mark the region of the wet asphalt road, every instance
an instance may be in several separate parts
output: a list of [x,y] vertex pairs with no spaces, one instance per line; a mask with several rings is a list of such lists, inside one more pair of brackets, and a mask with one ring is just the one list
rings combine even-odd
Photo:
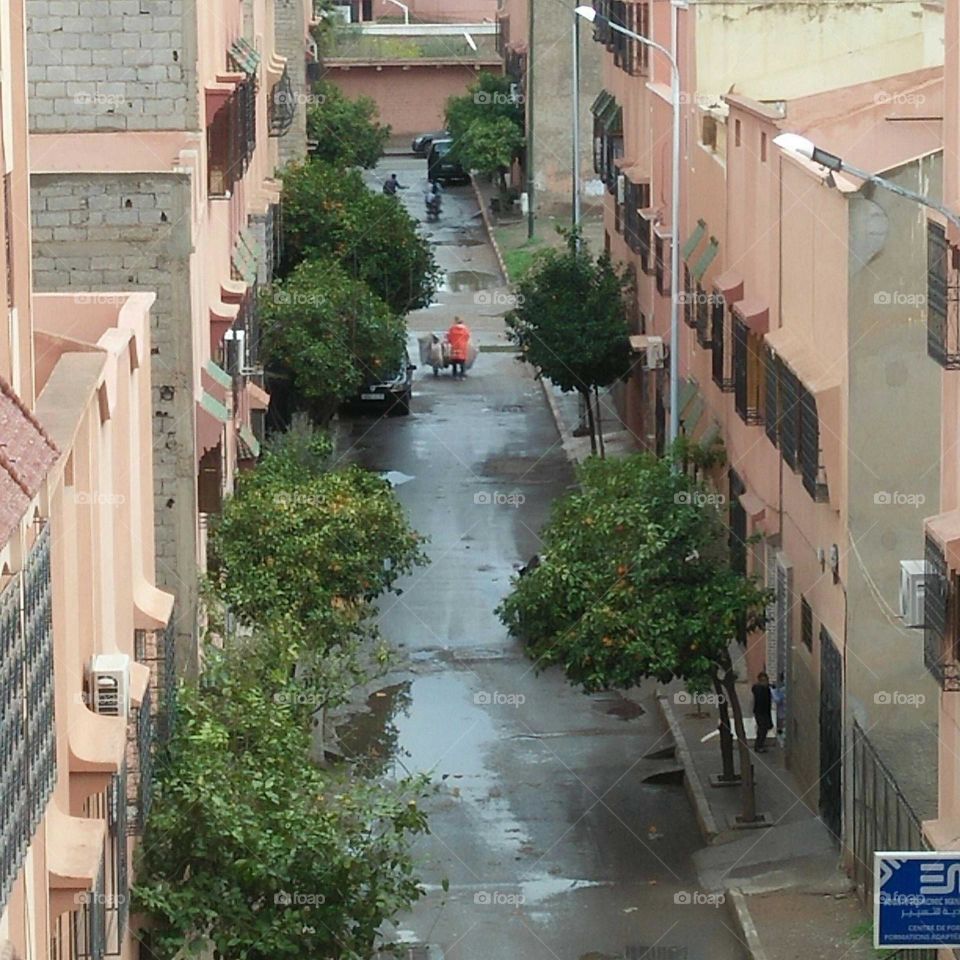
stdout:
[[[476,365],[462,382],[418,368],[410,417],[357,416],[340,420],[339,445],[345,457],[391,475],[413,525],[427,537],[431,564],[405,579],[402,596],[386,598],[381,609],[382,631],[398,648],[402,665],[373,689],[366,709],[341,726],[342,747],[385,773],[429,772],[440,787],[428,804],[432,834],[418,840],[415,853],[428,894],[386,936],[429,947],[429,960],[596,960],[623,955],[627,947],[680,946],[691,960],[739,960],[744,956],[725,907],[703,901],[690,858],[702,843],[681,784],[645,784],[644,778],[676,767],[670,759],[644,759],[644,755],[668,745],[650,690],[629,700],[615,694],[587,696],[570,687],[557,670],[537,676],[519,646],[508,637],[493,612],[517,567],[538,549],[537,532],[548,517],[550,502],[573,482],[540,386],[504,347],[502,315],[510,302],[485,239],[470,188],[454,187],[446,193],[441,224],[428,226],[440,262],[451,278],[433,306],[410,316],[410,348],[416,363],[416,333],[447,328],[454,313],[464,316],[482,347]],[[421,216],[424,161],[392,159],[369,179],[395,171],[412,188],[400,196],[416,217]]]

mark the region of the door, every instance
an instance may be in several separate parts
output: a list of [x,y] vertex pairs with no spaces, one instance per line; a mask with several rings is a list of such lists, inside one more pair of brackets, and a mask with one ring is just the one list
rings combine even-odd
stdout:
[[820,789],[819,806],[822,819],[836,838],[840,839],[842,826],[842,769],[843,765],[842,744],[842,692],[843,682],[841,657],[828,631],[821,626],[820,635],[820,700],[819,717],[820,739]]

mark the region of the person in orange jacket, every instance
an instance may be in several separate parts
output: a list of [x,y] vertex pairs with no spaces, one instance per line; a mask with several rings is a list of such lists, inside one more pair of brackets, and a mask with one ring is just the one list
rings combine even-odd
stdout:
[[459,374],[462,378],[465,374],[465,364],[468,353],[468,347],[471,337],[471,332],[469,328],[459,317],[455,317],[454,322],[447,332],[446,338],[450,346],[450,358],[452,369],[452,374],[455,378]]

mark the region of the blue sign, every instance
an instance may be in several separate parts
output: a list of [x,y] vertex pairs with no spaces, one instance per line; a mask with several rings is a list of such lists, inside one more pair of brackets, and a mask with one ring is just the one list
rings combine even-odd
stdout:
[[960,948],[960,851],[951,853],[919,852],[879,852],[875,854],[874,927],[874,943],[877,948]]

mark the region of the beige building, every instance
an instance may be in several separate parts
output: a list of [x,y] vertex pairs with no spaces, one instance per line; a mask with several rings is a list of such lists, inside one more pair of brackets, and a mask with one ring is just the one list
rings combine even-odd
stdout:
[[148,807],[154,746],[168,728],[172,665],[168,657],[173,596],[155,587],[154,511],[151,424],[151,293],[74,293],[31,296],[31,244],[25,66],[25,13],[23,0],[12,0],[0,9],[0,128],[2,132],[4,269],[0,273],[7,319],[0,330],[0,687],[0,954],[20,960],[136,955],[129,912],[132,854]]

